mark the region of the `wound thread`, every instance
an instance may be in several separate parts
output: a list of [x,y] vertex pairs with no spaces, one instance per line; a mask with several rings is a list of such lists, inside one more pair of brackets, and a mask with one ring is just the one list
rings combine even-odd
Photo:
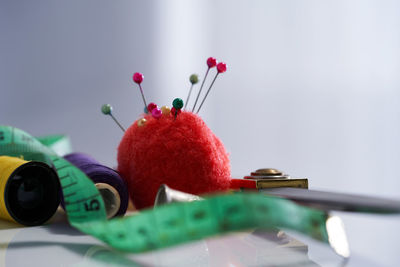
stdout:
[[[64,158],[78,168],[83,172],[96,184],[109,184],[112,188],[107,188],[103,186],[99,188],[106,206],[107,216],[109,218],[117,216],[121,216],[125,214],[128,206],[129,198],[127,187],[125,183],[119,174],[113,169],[108,167],[101,164],[95,159],[87,154],[81,153],[72,153],[65,156]],[[116,204],[120,207],[115,207]],[[111,190],[113,188],[116,190]],[[114,198],[111,196],[114,195]],[[115,194],[117,191],[117,195]]]
[[53,216],[60,202],[60,186],[57,174],[47,164],[33,161],[26,161],[19,158],[6,156],[0,156],[0,217],[7,220],[19,223],[23,225],[31,226],[36,225],[41,225]]

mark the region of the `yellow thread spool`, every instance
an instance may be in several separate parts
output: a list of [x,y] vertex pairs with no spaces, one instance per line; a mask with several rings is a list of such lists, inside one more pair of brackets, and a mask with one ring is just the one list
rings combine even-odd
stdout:
[[58,177],[54,170],[44,163],[32,161],[28,162],[19,158],[4,156],[0,156],[0,218],[15,222],[28,226],[44,224],[55,212],[60,202],[60,186]]

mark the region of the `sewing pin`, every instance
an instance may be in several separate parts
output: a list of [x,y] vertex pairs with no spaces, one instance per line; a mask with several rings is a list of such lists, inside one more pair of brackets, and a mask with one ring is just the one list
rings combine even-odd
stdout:
[[171,110],[172,115],[174,115],[175,120],[177,116],[177,115],[181,113],[181,110],[183,106],[183,100],[179,98],[175,98],[172,103],[173,107]]
[[209,70],[217,65],[217,60],[215,58],[211,57],[210,56],[207,60],[207,65],[208,67],[204,78],[201,85],[200,89],[196,98],[195,104],[194,105],[192,109],[192,112],[194,112],[194,110],[197,104],[197,102],[201,93],[203,86],[208,74]]
[[186,107],[188,103],[194,84],[197,84],[198,82],[198,75],[196,74],[192,74],[189,79],[191,83],[191,85],[187,99],[185,103],[184,109],[186,109]]
[[125,131],[125,130],[122,126],[116,119],[112,114],[112,106],[109,104],[104,104],[101,109],[102,113],[105,115],[110,115],[111,117],[115,122],[121,129],[124,133]]
[[144,95],[141,85],[142,82],[144,78],[143,74],[142,74],[138,72],[134,73],[133,77],[133,81],[138,84],[141,93],[145,108],[147,107],[146,101]]
[[199,112],[210,91],[216,79],[220,73],[222,73],[226,72],[227,68],[225,63],[221,62],[217,64],[217,73],[214,78],[210,86],[207,91],[205,96],[202,101],[197,111],[197,113]]

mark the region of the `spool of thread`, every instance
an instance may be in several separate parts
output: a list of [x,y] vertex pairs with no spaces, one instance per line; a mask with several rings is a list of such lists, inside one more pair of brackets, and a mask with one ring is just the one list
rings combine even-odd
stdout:
[[124,215],[126,212],[128,206],[129,198],[127,187],[124,181],[116,171],[106,166],[102,165],[96,160],[90,156],[82,153],[72,153],[64,156],[65,159],[74,165],[87,175],[95,184],[99,191],[104,201],[108,218]]
[[60,185],[58,177],[55,171],[46,164],[41,162],[31,161],[26,161],[19,158],[4,156],[0,156],[0,218],[15,222],[28,226],[41,225],[52,217],[56,211],[60,201]]

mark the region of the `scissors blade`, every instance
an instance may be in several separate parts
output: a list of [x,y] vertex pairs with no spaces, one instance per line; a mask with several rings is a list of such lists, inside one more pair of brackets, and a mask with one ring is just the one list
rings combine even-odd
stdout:
[[360,195],[315,190],[295,188],[270,188],[266,189],[260,189],[260,191],[270,195],[272,195],[288,199],[295,201],[301,204],[325,210],[333,210],[357,212],[382,213],[400,213],[400,200],[397,200]]

